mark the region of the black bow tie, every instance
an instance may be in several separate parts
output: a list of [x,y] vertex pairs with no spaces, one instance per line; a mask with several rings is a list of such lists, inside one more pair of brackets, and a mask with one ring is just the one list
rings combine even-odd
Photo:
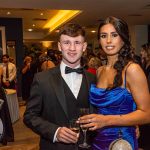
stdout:
[[72,73],[70,72],[75,72],[81,74],[83,73],[83,68],[76,68],[74,69],[67,66],[66,66],[65,70],[65,74]]

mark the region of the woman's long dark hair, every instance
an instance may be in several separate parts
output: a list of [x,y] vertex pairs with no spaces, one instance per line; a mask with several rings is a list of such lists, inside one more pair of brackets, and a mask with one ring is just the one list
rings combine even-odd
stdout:
[[[126,22],[121,19],[113,17],[110,17],[106,18],[107,19],[101,21],[98,29],[98,40],[100,40],[100,33],[101,27],[102,27],[107,24],[112,24],[123,41],[124,43],[123,47],[121,48],[118,55],[118,59],[114,65],[114,69],[116,69],[117,73],[115,77],[114,78],[113,86],[108,88],[113,88],[121,86],[123,81],[122,80],[122,71],[124,68],[129,62],[130,61],[134,61],[133,58],[133,53],[130,41],[128,26]],[[101,45],[100,44],[100,49],[102,49]]]

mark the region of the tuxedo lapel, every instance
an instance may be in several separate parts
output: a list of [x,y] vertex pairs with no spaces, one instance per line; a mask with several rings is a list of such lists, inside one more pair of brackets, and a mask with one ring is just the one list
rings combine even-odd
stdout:
[[53,70],[52,77],[53,75],[52,79],[54,80],[51,80],[51,83],[54,88],[54,90],[59,101],[67,117],[68,117],[67,108],[66,100],[65,97],[63,83],[60,70],[60,66],[58,66],[54,69],[56,70]]
[[87,81],[88,91],[90,87],[90,81],[87,73],[84,69],[83,74],[85,75],[86,83]]
[[[87,72],[84,70],[83,72],[85,76],[86,81],[87,83],[88,89],[87,93],[89,93],[90,88],[91,84],[91,81],[89,76]],[[95,112],[95,108],[91,105],[90,106],[90,112]]]

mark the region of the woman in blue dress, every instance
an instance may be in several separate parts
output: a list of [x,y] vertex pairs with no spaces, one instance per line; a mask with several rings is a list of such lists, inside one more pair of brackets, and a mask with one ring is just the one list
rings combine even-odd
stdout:
[[132,49],[131,44],[129,38],[129,33],[127,24],[121,19],[113,17],[109,17],[99,23],[98,36],[100,47],[105,53],[107,58],[107,64],[98,68],[97,73],[97,85],[91,85],[90,92],[90,100],[91,104],[95,106],[98,110],[98,114],[92,114],[84,116],[79,119],[80,123],[84,123],[82,126],[87,127],[92,131],[96,130],[97,132],[96,136],[93,141],[92,148],[94,150],[109,150],[111,143],[120,138],[124,140],[129,143],[133,150],[138,150],[138,146],[136,134],[136,125],[145,124],[150,122],[150,97],[146,78],[140,66],[134,62]]

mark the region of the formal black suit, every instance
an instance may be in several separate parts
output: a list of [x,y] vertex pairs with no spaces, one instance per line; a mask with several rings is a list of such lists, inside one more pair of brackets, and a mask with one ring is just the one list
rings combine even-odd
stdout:
[[83,75],[82,83],[77,100],[74,100],[75,98],[67,85],[61,76],[60,67],[61,66],[57,66],[57,67],[51,69],[37,74],[35,76],[32,85],[29,101],[27,105],[27,108],[24,115],[24,123],[35,132],[41,136],[40,143],[40,149],[43,150],[73,150],[74,148],[74,144],[66,144],[58,142],[53,143],[53,141],[54,135],[58,127],[65,126],[67,126],[69,121],[71,117],[75,117],[76,115],[75,110],[79,107],[88,106],[88,94],[89,92],[90,84],[95,82],[95,76],[91,74],[84,70]]

